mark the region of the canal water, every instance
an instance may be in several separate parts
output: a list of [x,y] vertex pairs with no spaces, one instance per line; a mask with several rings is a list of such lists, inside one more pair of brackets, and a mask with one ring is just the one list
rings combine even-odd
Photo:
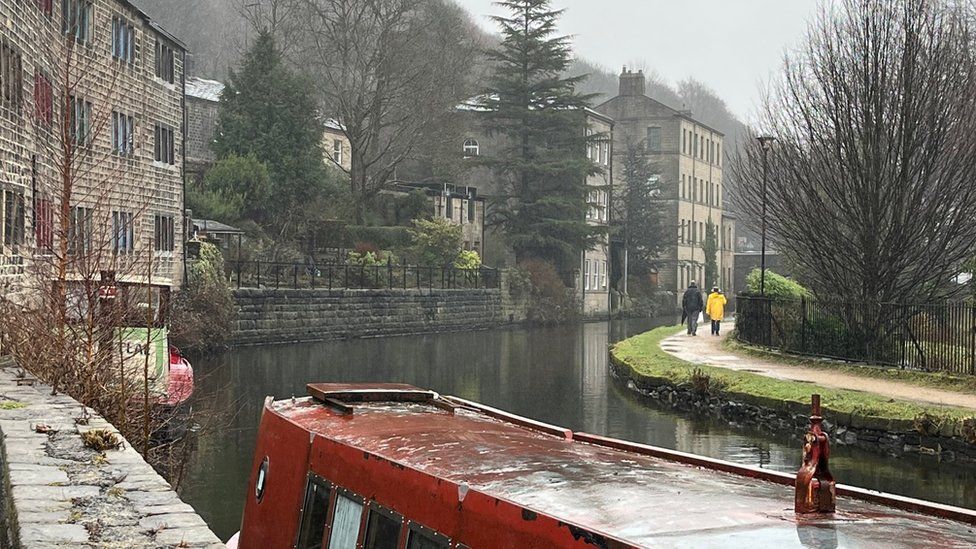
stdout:
[[[340,381],[403,382],[476,401],[567,428],[625,439],[782,471],[795,471],[801,459],[798,440],[738,429],[641,401],[609,375],[607,350],[610,343],[662,324],[651,320],[629,320],[547,328],[522,328],[491,331],[284,345],[235,349],[216,358],[194,360],[197,382],[194,404],[204,420],[212,420],[213,427],[205,429],[189,467],[183,496],[224,540],[238,530],[262,403],[266,396],[286,397],[304,395],[306,381]],[[887,457],[840,446],[832,446],[831,470],[840,482],[972,508],[976,508],[976,469],[940,464],[930,457]]]

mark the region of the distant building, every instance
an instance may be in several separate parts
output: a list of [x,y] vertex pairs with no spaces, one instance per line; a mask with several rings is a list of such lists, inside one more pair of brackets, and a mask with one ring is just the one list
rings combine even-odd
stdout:
[[720,281],[711,281],[731,291],[734,286],[730,273],[734,272],[734,255],[726,252],[721,244],[726,239],[734,243],[734,220],[724,212],[725,196],[723,181],[723,134],[695,119],[690,112],[676,110],[645,95],[645,77],[642,71],[632,72],[625,69],[619,78],[619,95],[594,109],[615,120],[613,167],[618,174],[622,172],[628,144],[643,145],[658,168],[667,201],[666,222],[672,227],[674,238],[661,258],[664,264],[658,275],[659,284],[676,294],[677,299],[692,280],[704,285],[705,258],[702,246],[708,219],[714,224],[718,232],[721,251],[717,255]]
[[[63,242],[59,240],[67,232],[69,253],[95,254],[98,249],[110,250],[96,268],[119,270],[119,283],[143,284],[151,278],[152,285],[168,288],[182,283],[184,228],[183,202],[184,88],[185,46],[127,0],[49,0],[32,2],[0,2],[0,20],[4,21],[0,54],[0,134],[0,164],[4,166],[0,187],[0,277],[21,276],[28,261],[49,254]],[[74,151],[72,193],[65,197],[61,191],[64,156],[58,135],[69,135]],[[71,219],[61,219],[62,206],[67,206]]]
[[188,179],[199,181],[216,160],[212,147],[215,135],[218,113],[219,100],[225,86],[221,82],[194,77],[189,77],[186,82],[186,170]]
[[344,171],[348,173],[351,169],[352,163],[352,155],[350,142],[343,129],[341,124],[334,119],[327,119],[324,124],[323,147],[327,165]]
[[480,256],[484,257],[485,219],[485,200],[478,195],[477,188],[448,185],[440,186],[399,184],[391,190],[383,192],[403,194],[419,189],[425,192],[429,200],[431,217],[443,219],[461,227],[463,249],[476,251]]
[[[607,136],[603,140],[591,144],[583,154],[603,169],[600,173],[588,177],[586,182],[592,189],[589,194],[586,220],[590,225],[610,226],[610,198],[612,194],[613,182],[610,166],[614,122],[610,117],[590,109],[586,109],[580,113],[579,131],[592,135]],[[609,243],[605,241],[591,249],[581,251],[578,265],[572,274],[575,281],[575,289],[582,305],[582,312],[588,316],[604,315],[610,311],[610,257]],[[480,128],[476,114],[478,108],[476,100],[458,107],[458,115],[463,117],[465,130],[459,144],[461,153],[465,159],[472,162],[479,156],[493,154],[504,146],[502,136],[489,134]],[[489,200],[501,196],[505,191],[504,184],[486,168],[474,165],[464,173],[463,183],[478,188],[481,195]],[[485,262],[491,266],[504,267],[514,266],[514,253],[504,245],[504,235],[493,231],[488,231],[484,254]]]
[[199,240],[204,240],[215,243],[222,251],[225,258],[239,258],[241,245],[245,232],[240,229],[214,220],[202,219],[192,219],[192,237]]

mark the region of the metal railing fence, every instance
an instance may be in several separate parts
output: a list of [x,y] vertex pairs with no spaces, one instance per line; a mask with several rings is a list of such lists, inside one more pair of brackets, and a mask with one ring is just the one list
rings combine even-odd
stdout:
[[225,263],[227,279],[233,288],[348,289],[496,289],[500,287],[500,275],[498,269],[483,267],[471,269],[386,263],[369,265],[343,263],[339,264],[319,264],[253,261],[230,261]]
[[905,369],[946,372],[956,374],[976,375],[976,307],[960,303],[928,304],[857,303],[809,299],[787,300],[750,296],[737,296],[736,328],[738,340],[795,354],[869,363]]

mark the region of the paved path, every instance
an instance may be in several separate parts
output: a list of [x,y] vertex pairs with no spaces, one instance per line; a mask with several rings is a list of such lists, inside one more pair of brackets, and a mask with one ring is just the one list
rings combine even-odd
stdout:
[[727,321],[722,323],[722,337],[710,336],[710,327],[708,323],[699,326],[698,336],[687,336],[684,331],[661,341],[661,349],[683,360],[694,363],[754,373],[778,379],[817,383],[822,386],[856,390],[873,393],[896,399],[976,409],[976,395],[913,385],[908,383],[853,375],[838,371],[786,364],[771,360],[733,354],[723,346],[722,342],[733,327],[733,322]]

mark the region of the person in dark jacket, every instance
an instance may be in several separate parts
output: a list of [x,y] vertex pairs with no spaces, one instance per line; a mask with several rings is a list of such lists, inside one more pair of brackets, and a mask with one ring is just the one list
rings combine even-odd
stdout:
[[698,315],[704,310],[704,301],[695,281],[692,281],[683,296],[682,303],[683,314],[687,319],[687,331],[688,335],[697,336]]

